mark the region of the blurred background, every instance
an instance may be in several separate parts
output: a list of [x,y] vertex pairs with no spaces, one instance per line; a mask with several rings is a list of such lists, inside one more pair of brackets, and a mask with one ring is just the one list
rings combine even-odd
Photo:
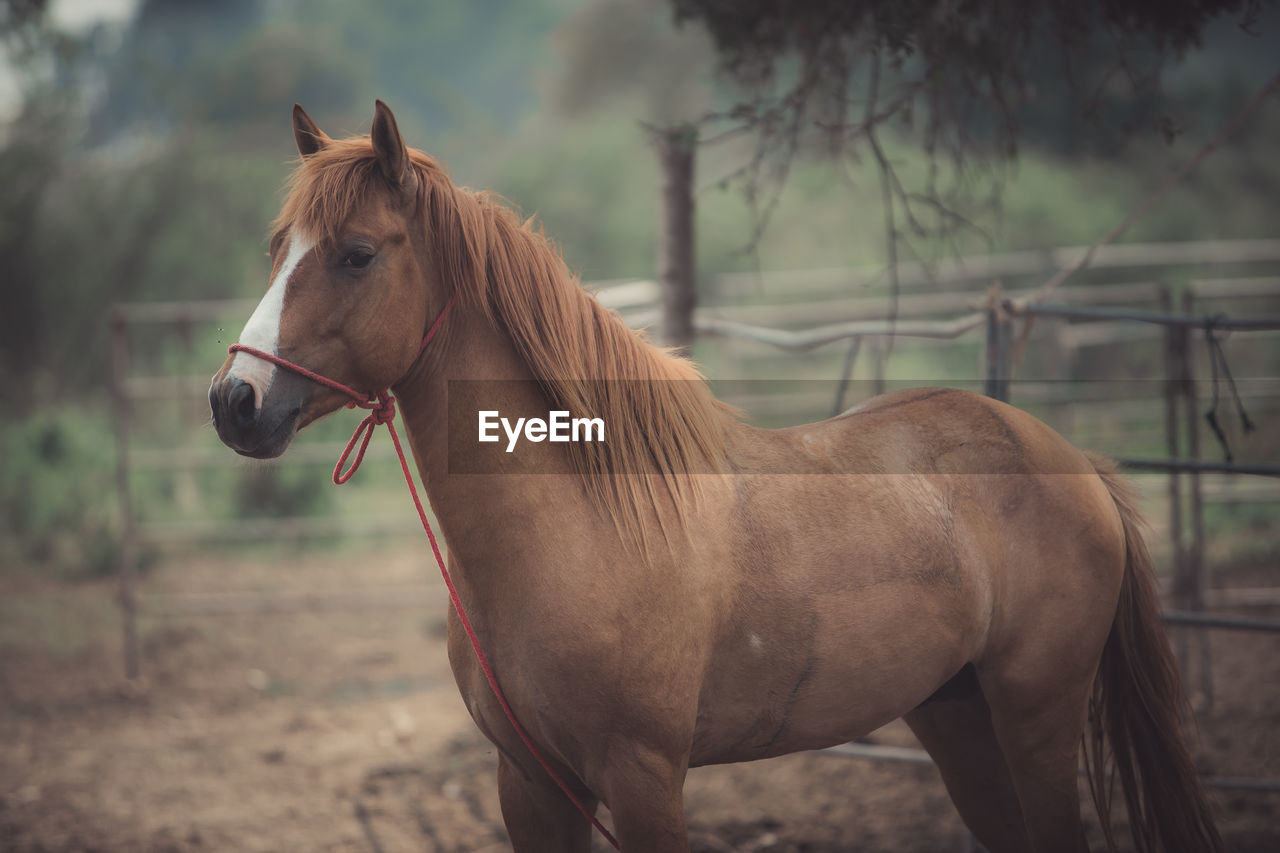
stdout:
[[[443,659],[444,600],[394,464],[370,464],[342,490],[330,487],[327,470],[354,423],[342,415],[319,424],[279,463],[248,463],[221,446],[208,422],[206,386],[267,283],[266,233],[295,155],[288,111],[298,101],[331,136],[368,132],[375,97],[392,105],[407,143],[444,161],[458,184],[494,190],[542,223],[573,269],[631,324],[691,350],[721,395],[766,427],[815,420],[898,386],[945,384],[992,391],[1044,418],[1077,444],[1137,462],[1192,458],[1255,468],[1254,475],[1135,468],[1173,608],[1266,623],[1277,615],[1278,323],[1280,312],[1280,97],[1275,95],[1280,19],[1273,3],[1026,4],[1025,12],[928,4],[664,0],[479,0],[474,3],[199,0],[5,0],[0,7],[0,522],[0,849],[504,849],[487,746],[472,729]],[[931,768],[811,755],[693,773],[688,798],[695,850],[962,850],[968,842]],[[1280,775],[1280,650],[1274,632],[1178,628],[1178,645],[1200,714],[1201,767],[1212,776],[1273,781]],[[1214,792],[1233,850],[1275,849],[1280,795],[1263,783]],[[1006,312],[992,288],[1019,305],[1127,219],[1132,224],[1046,300],[1076,315]],[[1256,319],[1258,331],[1134,323],[1135,313]],[[660,307],[673,287],[697,302],[682,331]],[[684,203],[695,225],[681,237],[662,237]],[[912,746],[906,731],[880,732],[884,744]],[[1213,408],[1221,441],[1202,417]],[[374,461],[392,461],[376,438]]]

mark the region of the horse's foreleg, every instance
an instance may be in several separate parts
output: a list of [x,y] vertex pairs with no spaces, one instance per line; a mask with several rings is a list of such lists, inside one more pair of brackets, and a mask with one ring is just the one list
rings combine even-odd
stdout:
[[[499,796],[503,817],[514,851],[521,853],[528,851],[553,851],[557,853],[589,853],[593,828],[588,821],[544,773],[536,782],[504,755],[499,758],[498,782]],[[596,800],[586,795],[582,802],[594,811]]]
[[611,763],[606,775],[604,797],[609,806],[621,850],[626,853],[685,853],[689,850],[683,803],[683,787],[687,765],[681,761],[669,759],[641,745],[628,743],[622,748],[611,750]]

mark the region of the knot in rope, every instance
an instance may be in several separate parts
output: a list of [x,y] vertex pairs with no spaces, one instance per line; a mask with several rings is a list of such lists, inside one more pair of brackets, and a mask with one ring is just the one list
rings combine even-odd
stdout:
[[372,418],[375,425],[379,425],[391,422],[396,415],[395,400],[386,390],[370,395],[366,400],[351,400],[346,404],[346,408],[351,409],[362,408],[370,411],[368,418]]
[[[359,424],[340,455],[333,471],[332,480],[336,485],[342,485],[349,481],[359,468],[376,427],[385,423],[391,432],[398,452],[399,444],[393,424],[396,412],[395,399],[388,391],[382,390],[362,401],[353,400],[347,404],[347,408],[363,408],[370,412]],[[343,470],[357,442],[361,443],[359,449],[349,467]]]
[[369,417],[372,418],[375,425],[379,425],[390,422],[394,419],[396,413],[395,398],[389,395],[381,394],[378,406],[371,410]]

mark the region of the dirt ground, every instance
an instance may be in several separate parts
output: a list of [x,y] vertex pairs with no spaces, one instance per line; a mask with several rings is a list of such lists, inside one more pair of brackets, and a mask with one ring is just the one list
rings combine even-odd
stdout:
[[[11,575],[0,577],[0,851],[400,851],[508,850],[497,806],[494,750],[474,731],[448,672],[443,642],[444,592],[421,548],[407,541],[403,547],[370,553],[346,546],[337,553],[173,558],[143,580],[144,678],[132,685],[123,680],[118,619],[108,583],[59,584]],[[685,790],[694,851],[965,851],[967,837],[933,768],[808,753],[750,764],[694,770]],[[1238,777],[1280,777],[1280,636],[1255,633],[1213,632],[1216,701],[1200,718],[1200,766],[1209,774]],[[1213,801],[1231,850],[1280,850],[1280,793],[1214,792]],[[1241,586],[1275,585],[1280,568],[1254,565],[1235,572],[1226,581]],[[882,743],[914,745],[899,723],[874,735]],[[201,613],[213,605],[245,612]]]

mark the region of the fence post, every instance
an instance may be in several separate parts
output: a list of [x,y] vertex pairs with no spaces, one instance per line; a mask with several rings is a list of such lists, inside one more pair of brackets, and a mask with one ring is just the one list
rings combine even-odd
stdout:
[[[1069,384],[1072,372],[1071,368],[1074,352],[1067,342],[1068,334],[1065,328],[1067,321],[1062,318],[1045,318],[1048,322],[1040,327],[1046,331],[1041,340],[1040,350],[1044,353],[1044,377],[1056,384],[1064,385]],[[1048,408],[1051,426],[1064,435],[1072,434],[1075,429],[1075,409],[1065,398],[1051,402]]]
[[861,346],[862,340],[861,336],[854,336],[850,341],[846,354],[832,410],[831,417],[838,416],[846,410],[846,399],[848,387],[851,381],[853,371]]
[[1002,285],[997,281],[988,292],[985,359],[986,363],[986,376],[984,389],[985,395],[1008,403],[1009,395],[1011,328],[1011,318],[1002,306]]
[[112,381],[111,385],[116,439],[116,481],[120,518],[120,534],[117,562],[117,569],[119,585],[118,596],[121,613],[123,636],[123,654],[126,678],[135,679],[140,675],[140,660],[136,621],[135,526],[131,496],[129,469],[129,431],[130,407],[127,388],[128,354],[128,338],[126,322],[123,312],[118,307],[113,312],[111,326],[112,347],[111,354]]
[[887,368],[888,350],[890,338],[883,336],[872,338],[873,396],[879,396],[886,393],[887,388],[885,376]]
[[[1205,589],[1204,566],[1205,536],[1201,478],[1198,471],[1192,470],[1188,472],[1190,503],[1191,541],[1186,553],[1186,608],[1196,612],[1203,611],[1205,606]],[[1189,340],[1191,331],[1184,327],[1183,334],[1188,343],[1183,355],[1186,381],[1182,384],[1185,397],[1188,439],[1187,454],[1190,460],[1197,461],[1200,453],[1199,428],[1200,421]],[[1212,668],[1209,638],[1206,632],[1197,632],[1197,651],[1201,692],[1206,708],[1211,706],[1213,701]],[[1185,314],[1195,313],[1195,295],[1188,287],[1182,294],[1182,309]]]
[[695,337],[693,314],[696,307],[694,217],[693,187],[697,128],[688,124],[658,129],[654,134],[658,151],[661,176],[661,217],[658,247],[658,273],[662,313],[661,334],[664,345],[688,352]]
[[[1179,404],[1185,395],[1182,387],[1185,380],[1185,357],[1187,346],[1187,335],[1185,327],[1166,324],[1163,328],[1165,385],[1164,392],[1166,448],[1170,459],[1177,460],[1182,458],[1179,424]],[[1168,473],[1169,522],[1172,569],[1172,596],[1176,607],[1182,608],[1184,602],[1187,558],[1183,531],[1183,507],[1180,472],[1171,469]],[[1175,649],[1185,684],[1187,675],[1188,647],[1188,630],[1174,629]],[[1161,285],[1160,302],[1163,312],[1172,314],[1173,309],[1173,297],[1168,285]]]

